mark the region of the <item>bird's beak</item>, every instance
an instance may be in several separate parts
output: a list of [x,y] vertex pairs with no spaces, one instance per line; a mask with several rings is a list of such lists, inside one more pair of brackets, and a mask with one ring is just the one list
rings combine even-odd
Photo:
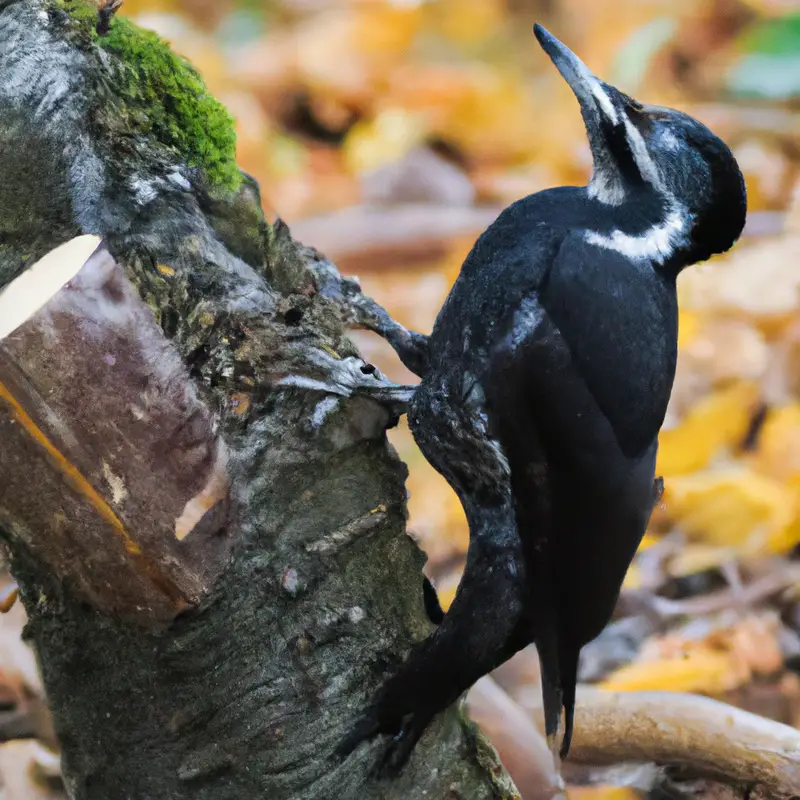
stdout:
[[541,46],[551,59],[578,99],[591,140],[593,132],[592,128],[602,120],[611,125],[617,125],[619,116],[604,83],[594,75],[582,61],[568,48],[540,25],[535,24],[534,33]]

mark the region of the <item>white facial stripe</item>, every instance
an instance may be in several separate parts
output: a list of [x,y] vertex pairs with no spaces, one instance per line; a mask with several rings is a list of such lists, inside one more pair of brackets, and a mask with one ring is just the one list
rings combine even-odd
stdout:
[[[595,170],[588,187],[589,196],[608,205],[619,205],[626,199],[626,195],[624,183],[615,163],[610,163],[595,164]],[[663,190],[663,186],[661,176],[647,149],[646,145],[639,131],[628,118],[623,116],[627,138],[633,159],[642,178],[657,190]]]
[[674,253],[678,247],[686,242],[687,220],[686,212],[677,207],[673,207],[665,221],[652,227],[638,236],[615,231],[609,235],[601,234],[594,231],[586,231],[585,240],[590,244],[607,249],[613,250],[630,259],[651,261],[657,264],[664,264]]
[[617,111],[611,100],[602,87],[597,79],[592,76],[588,79],[591,92],[606,117],[611,123],[616,125],[618,121]]
[[626,117],[624,121],[626,130],[627,139],[634,159],[641,175],[643,179],[651,184],[655,189],[662,189],[661,176],[648,151],[645,143],[639,131],[633,123]]

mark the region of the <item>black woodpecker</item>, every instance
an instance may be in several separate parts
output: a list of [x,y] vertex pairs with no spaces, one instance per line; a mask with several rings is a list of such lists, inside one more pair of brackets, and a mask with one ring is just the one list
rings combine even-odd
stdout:
[[565,711],[561,756],[568,754],[572,729],[578,659],[581,647],[598,635],[611,616],[625,574],[645,530],[659,489],[654,475],[658,434],[671,392],[676,364],[678,314],[675,279],[682,268],[728,250],[740,236],[746,217],[746,192],[742,175],[729,148],[700,122],[677,110],[643,105],[597,77],[565,46],[538,24],[534,35],[579,100],[595,168],[588,186],[554,188],[528,196],[505,209],[474,244],[428,338],[383,324],[377,326],[422,379],[408,407],[411,430],[426,458],[448,481],[462,502],[471,531],[466,568],[454,601],[434,633],[414,649],[396,674],[388,679],[342,748],[344,754],[373,734],[392,734],[386,767],[401,767],[433,716],[452,703],[478,679],[533,641],[541,661],[546,731],[554,747]]

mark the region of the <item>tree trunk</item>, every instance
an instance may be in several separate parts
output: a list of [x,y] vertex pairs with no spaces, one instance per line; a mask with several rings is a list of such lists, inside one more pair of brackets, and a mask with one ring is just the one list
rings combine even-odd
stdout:
[[40,267],[53,270],[79,258],[67,287],[37,281],[41,295],[29,310],[13,302],[20,324],[0,338],[0,527],[30,620],[26,631],[37,652],[62,749],[64,779],[70,798],[214,798],[494,798],[516,794],[492,750],[456,708],[440,716],[422,740],[400,778],[379,781],[370,777],[382,750],[378,739],[339,763],[332,754],[378,686],[413,643],[431,632],[423,607],[421,554],[405,533],[404,469],[384,434],[395,418],[403,395],[364,365],[345,335],[345,285],[329,261],[294,242],[285,227],[264,222],[256,186],[234,166],[231,122],[190,69],[154,37],[117,18],[106,37],[96,34],[96,8],[79,0],[0,0],[0,289],[8,286],[54,247],[85,233],[103,240],[79,239]]

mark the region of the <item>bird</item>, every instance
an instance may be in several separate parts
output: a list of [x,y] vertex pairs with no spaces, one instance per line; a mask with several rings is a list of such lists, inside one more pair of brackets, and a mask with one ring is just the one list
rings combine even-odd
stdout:
[[534,35],[578,100],[594,163],[588,185],[551,188],[529,195],[507,207],[476,241],[437,317],[430,337],[413,333],[383,318],[377,326],[420,379],[408,406],[409,427],[424,456],[452,487],[464,507],[470,536],[464,572],[453,601],[436,628],[385,681],[340,746],[344,757],[364,740],[388,733],[385,769],[401,769],[431,721],[481,677],[533,642],[541,664],[545,729],[555,759],[567,757],[572,737],[579,653],[608,623],[627,572],[661,491],[655,474],[658,437],[672,389],[677,359],[678,309],[675,280],[683,268],[731,249],[745,225],[747,201],[744,179],[730,148],[701,122],[678,110],[643,104],[595,76],[569,48],[537,23]]

